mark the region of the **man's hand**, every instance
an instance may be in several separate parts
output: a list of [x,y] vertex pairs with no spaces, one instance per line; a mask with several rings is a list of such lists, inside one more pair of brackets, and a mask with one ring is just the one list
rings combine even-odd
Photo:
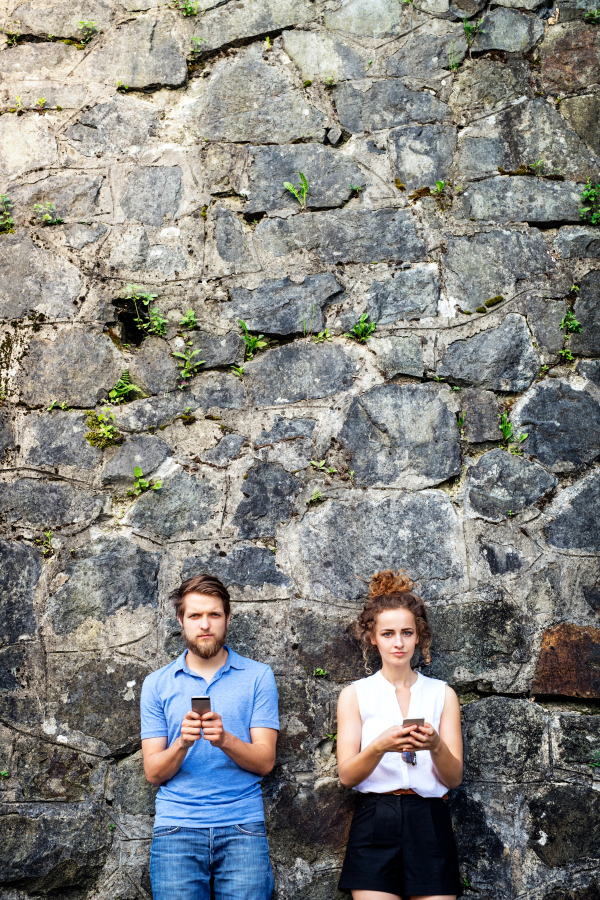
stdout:
[[182,722],[181,731],[181,743],[183,747],[188,748],[192,746],[201,736],[201,718],[199,714],[193,711],[187,713]]
[[214,711],[210,711],[203,714],[201,719],[203,738],[213,744],[213,746],[222,747],[225,740],[226,734],[223,728],[223,724],[221,716]]

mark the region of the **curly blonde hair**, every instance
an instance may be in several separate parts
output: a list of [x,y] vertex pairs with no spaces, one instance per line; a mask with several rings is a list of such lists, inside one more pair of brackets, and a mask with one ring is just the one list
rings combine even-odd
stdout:
[[429,625],[427,609],[423,600],[415,591],[417,585],[411,578],[406,570],[400,570],[395,574],[391,569],[373,574],[368,581],[369,586],[368,599],[354,626],[354,633],[361,646],[366,668],[368,664],[368,653],[373,650],[372,638],[378,616],[384,611],[394,609],[406,609],[414,615],[419,647],[426,664],[431,662],[430,649],[432,638],[432,633]]

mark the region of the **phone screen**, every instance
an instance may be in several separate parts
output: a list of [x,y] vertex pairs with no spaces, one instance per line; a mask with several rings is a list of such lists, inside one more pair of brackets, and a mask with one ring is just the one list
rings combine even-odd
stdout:
[[206,695],[200,696],[192,697],[192,711],[197,713],[201,715],[207,712],[211,711],[211,703],[210,696]]

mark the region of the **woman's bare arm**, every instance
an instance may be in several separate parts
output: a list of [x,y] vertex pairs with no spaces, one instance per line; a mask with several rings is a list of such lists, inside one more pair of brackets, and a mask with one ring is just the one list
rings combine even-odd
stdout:
[[457,696],[453,689],[446,685],[445,692],[445,700],[438,733],[430,724],[426,724],[413,733],[410,739],[412,750],[426,749],[430,751],[433,764],[440,780],[450,789],[456,788],[461,784],[463,776],[463,747],[460,716],[460,707]]

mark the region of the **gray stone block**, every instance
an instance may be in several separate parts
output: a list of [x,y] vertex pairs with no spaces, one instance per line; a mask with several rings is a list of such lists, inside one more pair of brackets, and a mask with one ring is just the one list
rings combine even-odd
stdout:
[[544,23],[540,18],[514,9],[504,8],[496,8],[483,17],[483,23],[473,43],[473,49],[478,51],[497,50],[526,53],[537,43],[544,33]]
[[302,25],[309,22],[318,15],[318,9],[311,0],[256,0],[248,7],[242,7],[212,0],[208,5],[216,7],[207,11],[202,18],[196,31],[206,40],[201,50],[209,52],[238,41],[278,31],[293,25]]
[[390,134],[390,140],[395,152],[395,173],[405,185],[407,190],[413,190],[424,186],[435,187],[436,181],[447,181],[457,143],[455,126],[435,124],[431,125],[413,125],[395,129]]
[[266,251],[278,257],[303,249],[312,250],[324,263],[371,262],[385,260],[420,261],[426,258],[425,246],[416,231],[414,218],[409,211],[392,209],[366,210],[345,209],[337,211],[297,215],[286,219],[264,219],[258,225],[255,234]]
[[388,325],[400,320],[410,320],[437,316],[441,285],[438,267],[434,264],[426,264],[397,271],[393,278],[382,282],[373,281],[369,287],[366,296],[369,319],[381,325]]
[[42,529],[50,529],[60,526],[93,522],[100,514],[103,504],[103,498],[99,495],[83,490],[78,490],[67,483],[59,482],[45,482],[35,479],[23,478],[18,481],[0,484],[0,515],[5,522],[14,525],[27,525]]
[[386,71],[389,76],[395,76],[412,80],[421,78],[430,79],[441,79],[447,74],[451,56],[456,63],[461,63],[464,59],[467,48],[463,26],[454,26],[442,34],[428,34],[421,30],[417,31],[399,51],[388,57],[386,61]]
[[562,258],[582,257],[587,258],[600,258],[600,233],[596,226],[565,226],[560,228],[554,242],[554,249],[558,251]]
[[75,886],[94,886],[107,859],[113,840],[109,827],[110,818],[102,803],[80,803],[34,804],[14,804],[0,816],[0,839],[7,855],[0,878],[2,883],[10,887],[10,882],[19,882],[32,892],[44,892],[49,889],[66,891]]
[[[465,61],[455,74],[453,86],[448,102],[455,114],[471,121],[477,118],[483,113],[489,113],[495,110],[501,110],[521,99],[532,99],[533,93],[528,81],[529,71],[522,62],[512,60],[510,65],[500,61],[483,57],[472,61]],[[484,166],[487,161],[482,153],[482,162]]]
[[600,473],[595,471],[561,492],[546,511],[553,519],[545,528],[546,536],[549,544],[560,549],[593,552],[600,552],[600,526],[598,520],[597,511],[600,500]]
[[[342,80],[362,78],[366,74],[368,61],[367,54],[363,49],[343,39],[340,35],[323,32],[296,30],[286,30],[283,34],[283,44],[286,52],[300,69],[303,80],[327,82],[330,78],[336,83]],[[334,144],[338,141],[329,141]]]
[[327,28],[334,31],[347,32],[354,35],[372,38],[395,34],[404,30],[403,12],[393,0],[373,0],[367,6],[360,0],[351,0],[336,9],[326,9],[324,16],[324,21]]
[[101,224],[90,226],[79,223],[75,223],[65,225],[62,231],[66,246],[76,250],[80,250],[91,243],[95,243],[100,237],[106,233],[107,229],[105,225]]
[[338,439],[350,454],[350,468],[355,471],[355,484],[419,489],[440,483],[459,473],[461,468],[458,430],[456,419],[441,399],[438,385],[389,384],[375,387],[354,399]]
[[53,202],[58,217],[65,219],[87,218],[92,217],[98,212],[98,197],[103,180],[102,176],[67,173],[47,176],[31,185],[24,185],[11,192],[15,205],[15,218],[25,224],[34,214],[33,206]]
[[330,396],[350,388],[353,382],[353,375],[357,370],[355,364],[339,344],[327,344],[323,345],[291,343],[263,353],[245,365],[245,380],[254,404],[258,406],[267,406],[292,403],[305,399],[315,399]]
[[529,437],[524,447],[527,453],[535,457],[554,472],[574,471],[593,461],[600,455],[600,403],[584,391],[575,389],[562,380],[544,381],[535,386],[518,405],[514,418]]
[[247,203],[244,210],[246,214],[290,207],[298,209],[298,201],[283,185],[284,181],[299,185],[298,173],[302,171],[309,184],[305,207],[312,209],[323,209],[343,206],[353,194],[351,185],[365,187],[365,178],[360,168],[350,159],[320,144],[301,144],[289,146],[249,146]]
[[473,312],[487,300],[499,295],[510,295],[526,281],[547,273],[551,275],[556,272],[556,264],[550,255],[543,239],[536,229],[528,233],[499,229],[488,233],[478,233],[471,236],[449,236],[447,252],[442,258],[448,297],[449,301]]
[[448,120],[451,111],[448,106],[429,94],[408,89],[401,80],[396,78],[380,81],[372,80],[346,81],[336,86],[333,93],[337,110],[342,127],[353,134],[370,130],[374,131],[408,124],[412,122],[424,123]]
[[533,504],[556,487],[557,479],[551,475],[541,466],[501,449],[495,449],[483,455],[474,466],[468,470],[465,492],[465,505],[473,514],[492,522],[501,522],[511,514],[516,514],[526,507]]
[[214,368],[243,364],[245,352],[245,343],[239,333],[231,332],[221,335],[200,330],[191,332],[186,335],[187,342],[191,342],[191,350],[199,349],[200,353],[195,359],[203,359],[202,372]]
[[[530,827],[528,846],[551,870],[585,859],[600,857],[600,822],[598,814],[598,794],[591,786],[556,784],[544,789],[539,790],[529,803]],[[568,829],[564,828],[565,821],[569,821],[570,825]]]
[[149,336],[143,340],[140,348],[131,359],[127,361],[128,369],[132,383],[138,385],[145,394],[156,394],[175,390],[179,381],[179,368],[171,354],[170,348],[166,341],[156,336]]
[[77,77],[85,81],[106,81],[115,86],[119,82],[129,88],[140,90],[163,87],[174,88],[185,84],[188,75],[185,57],[181,54],[178,43],[173,34],[173,18],[139,17],[135,22],[117,28],[105,46],[92,51],[78,68]]
[[34,637],[36,630],[36,620],[33,603],[34,594],[41,572],[41,554],[25,544],[0,540],[0,559],[2,563],[0,570],[0,586],[1,590],[0,611],[0,641],[2,645],[14,644],[22,637]]
[[242,222],[241,217],[229,209],[219,206],[209,221],[208,226],[204,266],[206,274],[210,277],[215,277],[233,274],[240,274],[261,271],[261,266],[253,246],[253,235],[249,227]]
[[291,534],[296,577],[306,591],[321,602],[334,598],[349,601],[362,601],[366,593],[365,585],[356,576],[366,578],[383,568],[406,568],[419,584],[421,596],[439,598],[454,594],[462,583],[464,568],[464,552],[456,514],[449,498],[442,492],[430,491],[386,497],[377,493],[365,496],[361,491],[350,491],[343,500],[327,500],[307,513]]
[[166,395],[137,400],[114,409],[114,426],[120,430],[128,432],[139,432],[169,424],[188,408],[198,408],[194,397],[188,390],[182,391],[177,390]]
[[596,357],[600,355],[600,271],[592,270],[581,279],[579,284],[580,290],[572,311],[581,325],[581,332],[572,334],[569,341],[569,345],[573,353],[584,356]]
[[238,537],[243,538],[267,537],[274,536],[277,525],[289,518],[292,512],[295,498],[301,489],[301,482],[289,474],[277,463],[259,463],[248,471],[242,490],[245,498],[238,504],[232,524],[238,528]]
[[567,311],[567,303],[563,300],[552,300],[537,296],[527,297],[527,320],[537,343],[540,347],[547,351],[549,357],[556,358],[556,354],[562,349],[564,342],[564,331],[560,329],[560,324]]
[[114,789],[114,799],[113,804],[119,812],[128,815],[153,817],[155,812],[155,800],[158,788],[148,783],[145,777],[142,753],[141,749],[133,755],[119,762],[116,768],[117,779]]
[[493,392],[489,391],[483,391],[473,388],[466,388],[460,394],[459,400],[464,418],[464,428],[466,440],[471,443],[480,443],[500,440],[501,434],[498,424],[498,402]]
[[597,175],[598,160],[575,132],[570,128],[557,110],[540,97],[529,102],[511,103],[508,109],[502,110],[492,117],[484,117],[460,133],[459,145],[454,165],[456,179],[479,178],[484,175],[496,175],[500,166],[506,171],[516,171],[521,166],[543,160],[543,173],[548,174],[558,171],[571,180],[584,181]]
[[236,434],[229,434],[222,438],[216,446],[200,455],[201,461],[220,468],[226,467],[231,460],[239,457],[241,449],[246,441],[244,436]]
[[10,411],[8,408],[0,409],[0,457],[4,456],[7,449],[11,448],[14,444],[14,436],[11,422]]
[[163,538],[172,538],[175,534],[193,532],[208,536],[211,520],[222,507],[222,484],[211,476],[203,475],[199,477],[188,475],[180,469],[162,479],[162,487],[157,491],[150,491],[139,497],[126,519],[136,528],[151,532]]
[[448,346],[437,369],[438,373],[455,382],[492,390],[513,391],[520,391],[528,389],[539,370],[539,360],[532,343],[525,319],[519,315],[512,313],[506,316],[500,325],[463,340],[455,341]]
[[169,454],[169,448],[167,444],[156,436],[148,435],[141,435],[132,438],[119,446],[103,467],[101,479],[103,485],[112,485],[120,487],[133,487],[134,470],[137,466],[142,469],[145,477],[151,475],[167,458]]
[[182,172],[180,166],[138,166],[129,177],[126,190],[120,198],[120,204],[126,216],[131,220],[155,226],[162,226],[165,217],[169,220],[174,218],[178,208],[181,196]]
[[577,374],[579,374],[590,381],[595,385],[600,386],[600,360],[580,360],[577,364],[576,368]]
[[400,374],[422,377],[423,373],[423,361],[422,342],[421,338],[415,335],[393,336],[368,339],[367,346],[376,355],[377,366],[387,381]]
[[246,396],[246,391],[243,383],[233,375],[215,372],[204,375],[202,374],[194,379],[191,386],[192,395],[196,405],[202,408],[205,412],[214,407],[222,409],[242,409]]
[[114,616],[121,610],[133,612],[141,606],[158,609],[158,576],[159,554],[150,552],[124,538],[112,538],[106,537],[94,541],[77,551],[75,558],[68,563],[66,573],[68,580],[53,596],[48,607],[54,633],[64,635],[74,631],[88,619],[103,624],[109,616]]
[[315,419],[289,419],[276,415],[274,419],[272,428],[268,431],[263,431],[259,434],[254,442],[255,447],[259,448],[267,445],[298,438],[304,438],[311,439],[316,423]]
[[432,648],[432,665],[423,668],[424,674],[447,681],[452,686],[460,691],[471,690],[477,686],[486,690],[507,691],[513,683],[519,668],[530,659],[532,650],[527,621],[519,608],[502,594],[494,594],[491,602],[478,601],[431,608],[430,621],[435,638],[435,644]]
[[86,422],[86,414],[76,411],[53,410],[29,417],[26,421],[26,428],[33,440],[24,454],[24,462],[34,466],[74,466],[82,470],[93,469],[102,457],[101,451],[87,443],[85,436],[89,429]]
[[149,665],[130,659],[123,659],[117,656],[96,659],[87,654],[77,654],[77,659],[65,659],[58,671],[54,671],[55,682],[63,697],[60,709],[60,718],[69,730],[81,733],[103,743],[113,753],[122,756],[134,752],[139,748],[140,737],[139,701],[143,682],[150,670]]
[[260,47],[255,45],[239,53],[233,61],[220,61],[214,67],[212,76],[201,88],[199,99],[191,106],[189,113],[195,131],[199,137],[214,141],[221,141],[286,144],[308,135],[318,142],[323,140],[327,118],[308,101],[300,89],[295,87],[290,77],[262,59]]
[[78,123],[69,127],[66,133],[70,144],[82,155],[92,157],[98,154],[119,155],[126,153],[132,149],[142,147],[158,130],[158,116],[156,110],[144,103],[132,97],[117,95],[107,102],[98,104],[84,111],[81,115]]
[[262,282],[256,289],[230,288],[231,301],[220,305],[219,313],[229,319],[243,320],[250,331],[287,335],[321,331],[324,327],[324,309],[344,290],[332,274],[323,274],[314,276],[306,276],[303,282],[299,284],[286,278]]
[[52,342],[43,336],[34,334],[27,354],[22,361],[21,399],[30,406],[36,407],[50,404],[54,401],[85,408],[92,408],[105,397],[120,377],[125,366],[123,358],[107,334],[77,329],[60,331]]
[[249,543],[242,542],[234,544],[225,554],[212,548],[202,555],[189,557],[184,561],[181,578],[185,579],[205,571],[209,571],[217,575],[225,584],[243,589],[247,587],[260,588],[265,584],[280,587],[291,587],[291,582],[276,565],[276,557],[271,550]]
[[467,216],[472,219],[493,222],[527,222],[541,225],[559,222],[580,222],[581,188],[569,183],[552,182],[530,177],[515,177],[497,176],[468,187],[461,197],[461,204]]
[[560,111],[565,117],[573,129],[594,153],[600,154],[600,98],[595,94],[567,98],[561,101]]
[[77,301],[83,286],[83,279],[78,269],[67,261],[37,246],[28,235],[21,233],[4,235],[0,247],[0,317],[4,319],[21,318],[31,311],[36,311],[51,319],[73,319],[78,313]]
[[465,740],[466,778],[473,781],[486,781],[518,783],[539,781],[545,773],[544,754],[548,751],[544,745],[548,730],[547,714],[541,706],[527,701],[502,697],[489,697],[466,705],[463,709],[463,720],[465,724]]
[[82,33],[79,23],[84,17],[95,22],[98,31],[108,29],[114,20],[114,11],[106,0],[73,0],[53,6],[35,4],[26,0],[15,8],[13,14],[23,33],[37,35],[45,40],[49,34],[63,38],[81,39]]

